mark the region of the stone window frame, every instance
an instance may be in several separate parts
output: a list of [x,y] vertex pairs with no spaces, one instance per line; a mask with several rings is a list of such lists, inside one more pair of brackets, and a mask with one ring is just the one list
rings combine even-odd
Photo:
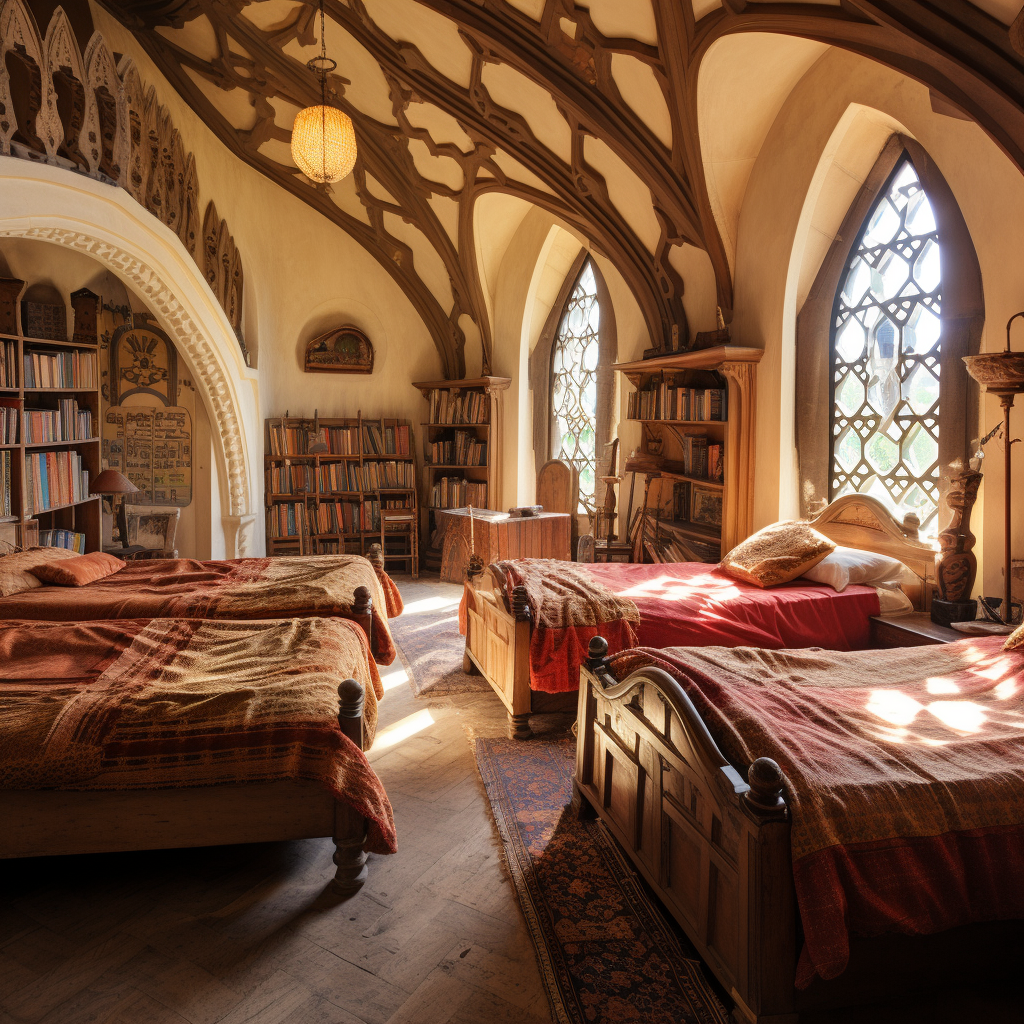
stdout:
[[979,412],[978,389],[967,373],[962,357],[978,353],[985,319],[983,287],[979,262],[966,222],[949,185],[926,150],[917,141],[898,133],[890,137],[850,206],[796,320],[795,434],[799,469],[799,505],[802,516],[812,516],[828,502],[831,461],[831,437],[834,402],[832,390],[832,319],[837,291],[869,215],[898,163],[908,155],[931,204],[938,228],[942,287],[939,428],[939,477],[955,458],[967,459]]

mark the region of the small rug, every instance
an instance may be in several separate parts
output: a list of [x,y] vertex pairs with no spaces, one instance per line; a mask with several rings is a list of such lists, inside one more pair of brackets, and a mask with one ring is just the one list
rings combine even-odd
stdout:
[[462,595],[462,587],[433,581],[401,581],[400,588],[405,606],[402,615],[388,622],[410,684],[416,696],[440,696],[459,693],[491,691],[489,685],[480,675],[470,675],[462,671],[465,639],[458,631],[458,605]]
[[613,839],[599,821],[580,822],[568,806],[575,763],[575,740],[536,738],[527,742],[501,739],[476,739],[476,758],[503,844],[507,865],[538,954],[538,960],[556,1024],[726,1024],[727,1014],[705,977],[697,954],[679,938],[645,891]]

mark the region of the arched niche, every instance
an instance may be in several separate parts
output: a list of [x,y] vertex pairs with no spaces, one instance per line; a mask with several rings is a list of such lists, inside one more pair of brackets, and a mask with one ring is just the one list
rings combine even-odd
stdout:
[[194,380],[209,417],[219,488],[212,505],[221,522],[211,522],[214,556],[239,557],[255,554],[262,548],[262,530],[257,529],[262,474],[257,469],[259,446],[251,442],[261,437],[256,376],[244,364],[233,332],[224,312],[177,236],[122,191],[60,168],[18,160],[0,160],[0,237],[31,239],[85,253],[107,268],[143,299],[172,340]]

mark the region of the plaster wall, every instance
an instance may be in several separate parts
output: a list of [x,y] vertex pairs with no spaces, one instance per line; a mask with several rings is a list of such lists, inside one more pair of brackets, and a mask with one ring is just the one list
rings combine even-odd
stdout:
[[[986,321],[981,351],[999,350],[1005,342],[1005,320],[1024,305],[1024,289],[1019,266],[1019,227],[1024,217],[1024,179],[976,124],[932,112],[927,88],[866,59],[832,48],[811,67],[783,104],[766,137],[749,178],[738,223],[736,252],[734,342],[766,349],[759,368],[754,521],[756,528],[795,512],[797,500],[794,449],[795,320],[800,303],[856,191],[885,140],[888,125],[901,126],[927,150],[946,179],[962,211],[980,260],[985,298]],[[972,523],[979,540],[979,587],[989,594],[1001,593],[1003,481],[1001,450],[990,444],[981,495]],[[979,433],[998,421],[998,404],[987,396],[982,400]],[[1014,453],[1016,506],[1024,495],[1024,454]],[[1024,517],[1016,516],[1013,548],[1019,552],[1024,542]],[[850,116],[851,103],[871,112],[868,121]],[[853,134],[836,138],[836,129],[845,119]],[[1010,425],[1020,434],[1020,411]],[[808,210],[808,192],[816,191]]]

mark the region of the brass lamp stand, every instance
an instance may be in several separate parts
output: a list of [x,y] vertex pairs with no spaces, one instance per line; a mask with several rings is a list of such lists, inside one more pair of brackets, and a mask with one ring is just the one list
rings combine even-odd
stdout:
[[1012,626],[1011,576],[1012,558],[1011,547],[1012,485],[1012,444],[1020,440],[1010,438],[1010,412],[1016,395],[1024,392],[1024,353],[1012,352],[1010,342],[1010,329],[1013,321],[1019,317],[1024,318],[1024,310],[1015,314],[1008,320],[1006,329],[1007,337],[1005,350],[1001,352],[963,357],[969,374],[990,393],[998,395],[1003,412],[1003,426],[1005,445],[1004,497],[1005,509],[1004,534],[1004,576],[1005,588],[1002,621],[1005,626]]

